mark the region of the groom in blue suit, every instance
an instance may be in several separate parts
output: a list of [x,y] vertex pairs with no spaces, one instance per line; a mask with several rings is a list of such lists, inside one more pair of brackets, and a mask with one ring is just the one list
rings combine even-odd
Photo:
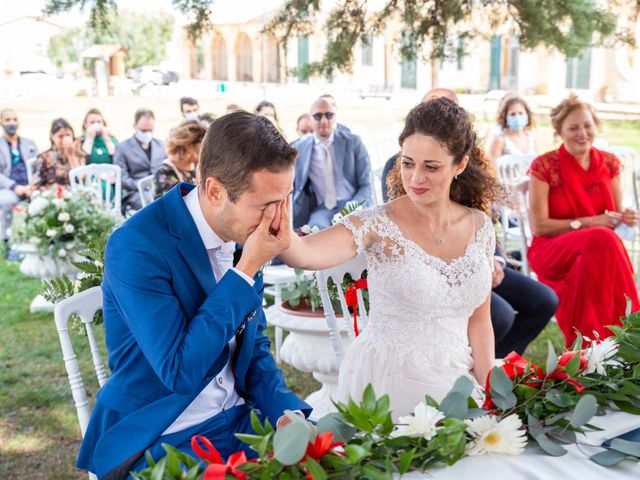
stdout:
[[336,111],[335,104],[321,97],[310,106],[311,122],[314,134],[297,141],[292,144],[300,153],[296,162],[293,199],[293,225],[297,228],[306,224],[324,229],[330,226],[332,218],[350,201],[361,202],[366,208],[373,205],[373,192],[371,180],[371,168],[367,151],[360,138],[344,128],[336,128]]
[[[195,434],[207,436],[224,457],[248,447],[234,437],[234,433],[251,432],[249,413],[252,407],[278,427],[289,421],[283,414],[288,409],[309,416],[310,407],[287,389],[281,372],[275,364],[264,329],[262,265],[288,247],[289,218],[283,205],[292,189],[296,150],[290,147],[268,119],[241,111],[218,118],[210,127],[203,142],[199,165],[201,180],[197,187],[182,182],[160,199],[138,212],[112,234],[106,248],[103,288],[105,330],[111,376],[99,393],[78,459],[78,466],[108,480],[126,478],[130,470],[138,471],[146,467],[145,450],[149,450],[154,458],[164,455],[160,443],[167,443],[191,454],[190,439]],[[241,256],[234,267],[235,243],[243,245]]]

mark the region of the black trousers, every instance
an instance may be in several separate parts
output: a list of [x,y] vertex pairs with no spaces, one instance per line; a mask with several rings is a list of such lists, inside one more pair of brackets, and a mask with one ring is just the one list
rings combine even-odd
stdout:
[[495,338],[496,358],[502,358],[512,351],[522,354],[528,345],[544,328],[555,312],[558,306],[558,298],[552,289],[508,267],[504,271],[505,275],[502,283],[492,291],[491,302],[491,317]]

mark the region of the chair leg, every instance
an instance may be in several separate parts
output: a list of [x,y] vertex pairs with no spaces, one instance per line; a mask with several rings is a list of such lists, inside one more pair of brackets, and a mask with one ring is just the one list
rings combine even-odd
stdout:
[[[280,365],[281,361],[280,350],[281,350],[283,339],[283,332],[282,328],[277,326],[274,331],[275,339],[275,356],[276,364]],[[281,298],[281,285],[276,283],[275,288],[274,301],[274,305],[278,308],[282,301]]]

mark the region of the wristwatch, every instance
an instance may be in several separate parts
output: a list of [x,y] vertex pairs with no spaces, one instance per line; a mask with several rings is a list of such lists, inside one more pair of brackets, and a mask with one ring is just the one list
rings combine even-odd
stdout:
[[582,227],[582,223],[579,219],[575,219],[571,221],[569,225],[573,230],[577,230],[581,228]]

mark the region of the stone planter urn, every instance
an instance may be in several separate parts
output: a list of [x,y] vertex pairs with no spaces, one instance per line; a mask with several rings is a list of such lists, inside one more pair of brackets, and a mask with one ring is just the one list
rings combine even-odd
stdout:
[[[338,368],[334,351],[331,345],[329,333],[323,313],[321,309],[314,312],[292,310],[282,305],[271,307],[278,310],[273,315],[269,315],[269,323],[289,332],[283,342],[279,353],[282,360],[300,371],[311,373],[316,380],[322,384],[320,389],[312,393],[306,398],[306,402],[313,408],[311,418],[317,420],[329,413],[336,411],[331,400],[337,400],[338,386]],[[346,351],[352,341],[340,319],[338,319],[343,346]]]
[[[14,249],[25,256],[21,263],[19,268],[22,273],[29,276],[48,280],[64,274],[71,274],[77,272],[77,269],[67,261],[59,259],[55,259],[48,255],[42,255],[34,245],[26,243],[24,244],[15,245]],[[52,313],[54,305],[46,300],[40,293],[31,301],[30,310],[31,313],[46,311]]]

